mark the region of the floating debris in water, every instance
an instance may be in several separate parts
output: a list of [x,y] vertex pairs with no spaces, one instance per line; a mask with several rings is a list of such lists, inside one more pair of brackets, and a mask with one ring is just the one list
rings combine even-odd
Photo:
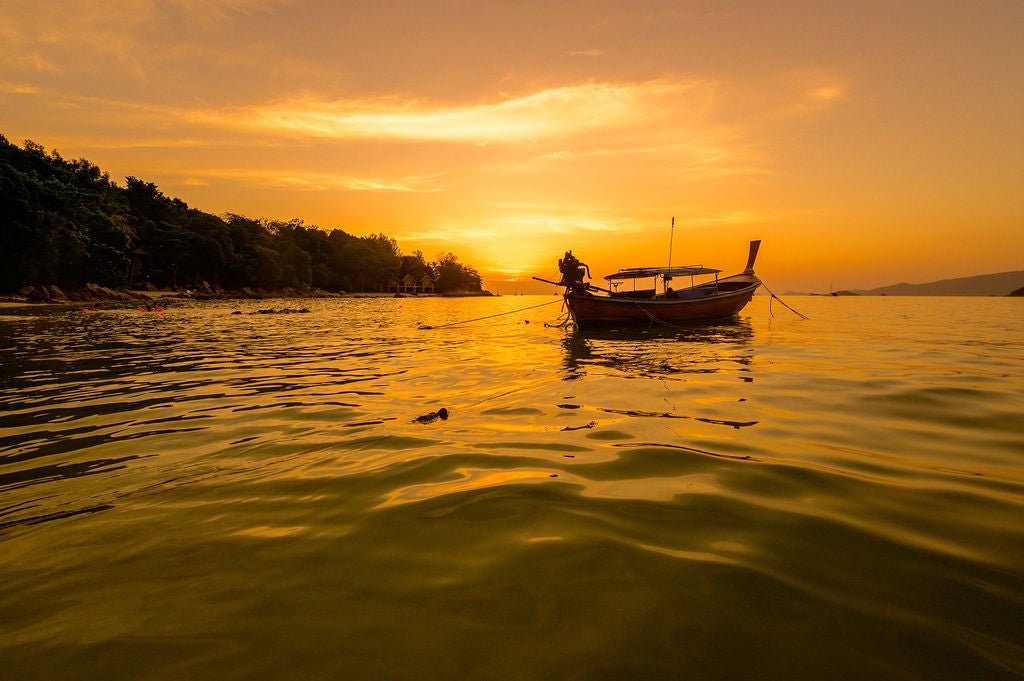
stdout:
[[394,420],[394,417],[388,417],[383,419],[342,424],[342,427],[350,428],[384,424],[383,423],[388,420]]
[[705,418],[697,417],[695,420],[716,425],[726,425],[737,429],[750,426],[757,425],[758,421],[743,422],[719,419]]
[[679,415],[666,412],[658,412],[635,410],[623,410],[608,408],[599,408],[600,411],[637,417],[648,417],[667,418],[688,419],[692,417],[683,415]]
[[580,405],[576,404],[562,403],[563,404],[558,404],[557,407],[563,409],[579,409]]
[[413,421],[424,424],[431,423],[439,419],[444,420],[448,420],[449,413],[446,408],[442,407],[437,411],[416,417]]
[[581,430],[582,429],[588,429],[593,428],[597,425],[597,421],[591,421],[585,425],[572,427],[568,426],[562,428],[560,432]]
[[736,428],[742,428],[757,425],[759,421],[751,421],[747,422],[708,418],[674,414],[666,412],[658,412],[635,410],[623,410],[607,408],[597,408],[601,411],[635,417],[646,417],[680,419],[691,419],[702,422],[717,425],[724,425]]

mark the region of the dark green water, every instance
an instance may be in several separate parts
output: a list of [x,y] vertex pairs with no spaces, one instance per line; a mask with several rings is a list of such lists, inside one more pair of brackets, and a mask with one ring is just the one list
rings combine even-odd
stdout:
[[[557,304],[460,328],[415,329],[548,302],[549,298],[313,300],[311,315],[231,316],[269,303],[214,303],[170,308],[165,313],[6,311],[0,331],[0,679],[1020,679],[1024,665],[1024,306],[1012,299],[793,298],[790,303],[813,318],[806,322],[759,297],[736,321],[677,333],[576,335],[542,325],[558,315]],[[424,424],[413,419],[444,406],[451,418]]]

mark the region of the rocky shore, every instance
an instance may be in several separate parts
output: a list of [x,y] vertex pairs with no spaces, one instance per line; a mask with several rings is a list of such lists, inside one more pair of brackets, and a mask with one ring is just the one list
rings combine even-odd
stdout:
[[5,296],[4,300],[8,302],[16,302],[50,304],[56,304],[78,302],[105,302],[114,301],[127,302],[144,301],[149,302],[152,298],[145,293],[137,291],[116,290],[90,283],[79,289],[66,291],[55,285],[30,285],[23,287],[16,293]]
[[247,287],[237,290],[229,290],[212,287],[205,281],[197,288],[183,288],[176,290],[159,290],[152,286],[140,290],[114,289],[91,283],[77,289],[65,291],[54,285],[31,285],[23,287],[14,293],[0,296],[0,301],[11,303],[56,304],[114,302],[130,303],[139,302],[151,303],[155,300],[203,300],[301,298],[356,298],[389,297],[415,298],[426,297],[445,297],[492,296],[489,291],[471,292],[453,292],[440,294],[384,293],[358,293],[332,292],[314,288],[295,289],[288,287],[276,290],[253,289]]

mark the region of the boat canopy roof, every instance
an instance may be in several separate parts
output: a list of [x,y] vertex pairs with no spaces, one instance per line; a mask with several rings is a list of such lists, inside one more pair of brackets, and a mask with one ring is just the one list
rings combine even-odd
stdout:
[[707,274],[718,274],[722,270],[697,266],[686,266],[684,267],[657,267],[635,268],[625,268],[616,273],[605,276],[605,280],[615,280],[643,278],[668,275],[669,277],[680,276],[687,276]]

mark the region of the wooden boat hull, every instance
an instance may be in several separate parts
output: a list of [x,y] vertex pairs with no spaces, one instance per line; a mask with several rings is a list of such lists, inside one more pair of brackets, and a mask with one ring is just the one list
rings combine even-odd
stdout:
[[569,310],[576,325],[582,327],[597,325],[630,325],[659,323],[677,325],[697,321],[729,317],[738,313],[748,304],[760,284],[760,280],[753,273],[737,275],[722,280],[722,284],[730,282],[734,285],[747,284],[733,290],[690,299],[665,299],[641,300],[612,296],[602,296],[578,292],[566,292],[565,299]]

